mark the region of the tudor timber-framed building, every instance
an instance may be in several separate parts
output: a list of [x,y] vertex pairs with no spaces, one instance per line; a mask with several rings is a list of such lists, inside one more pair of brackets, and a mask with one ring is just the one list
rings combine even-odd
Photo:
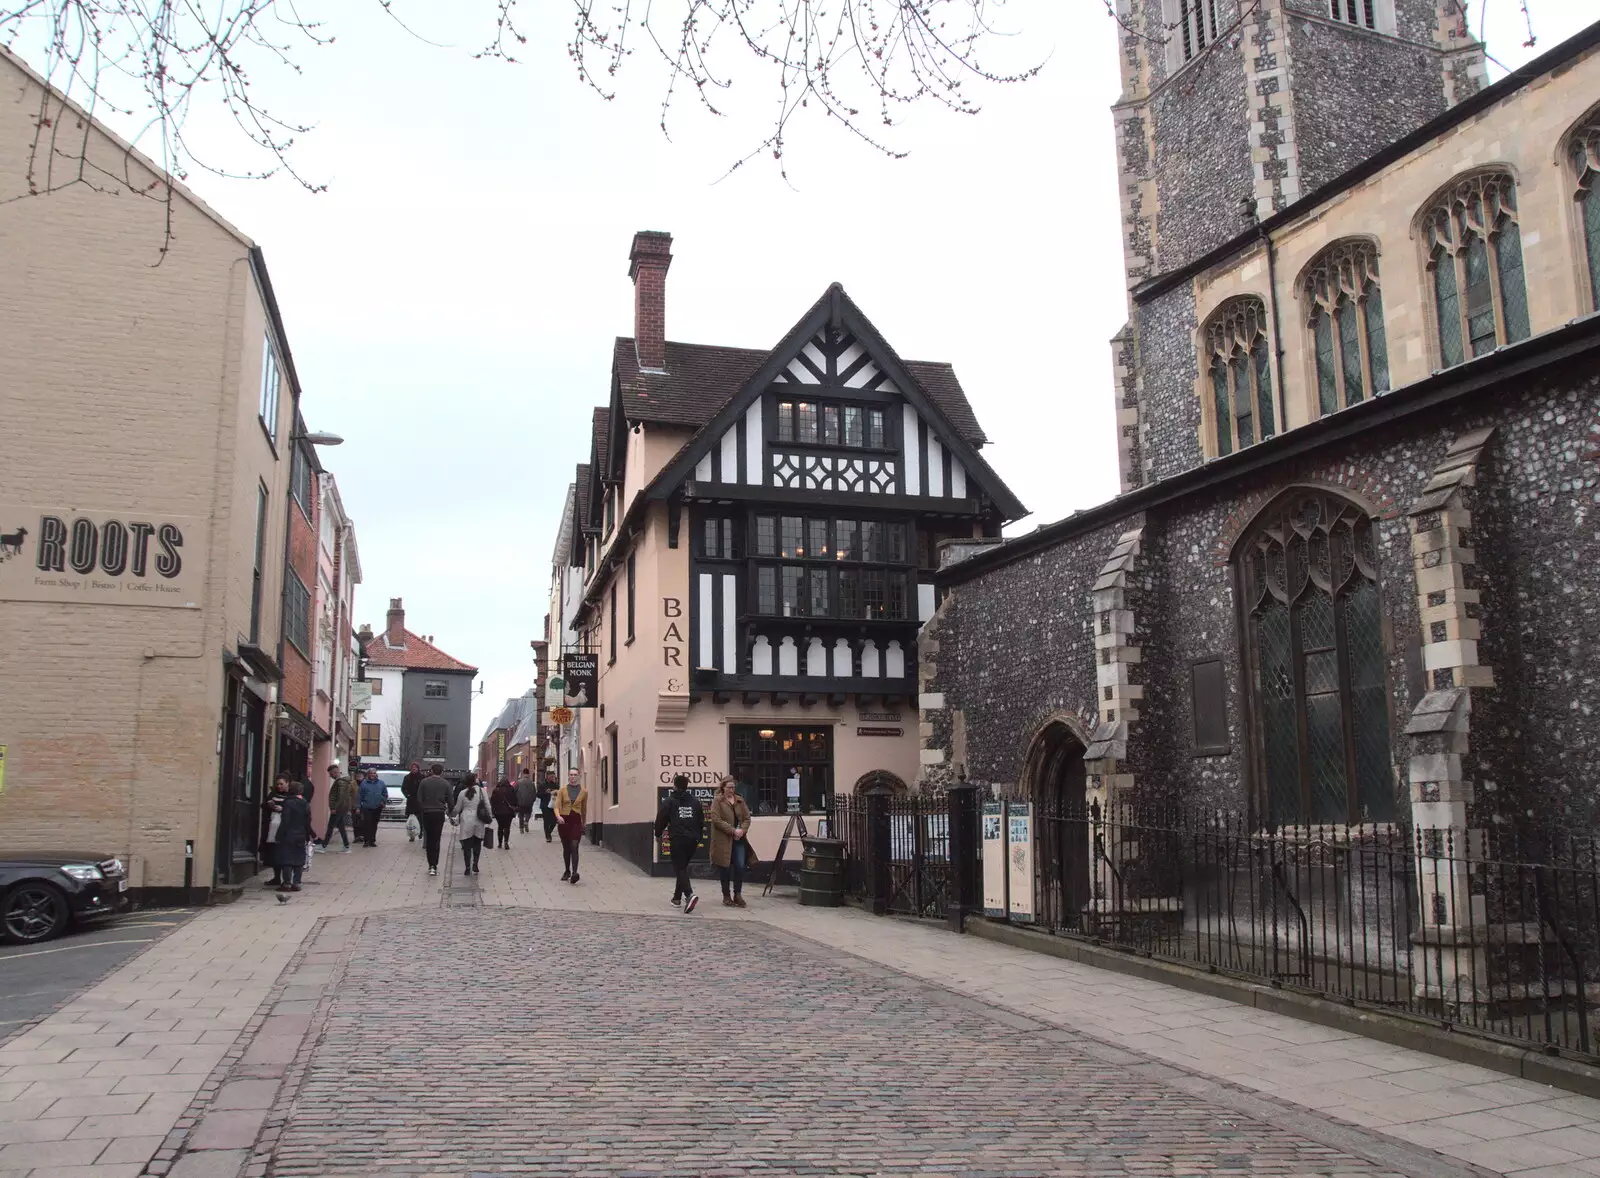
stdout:
[[581,648],[598,653],[598,706],[578,712],[591,818],[605,842],[648,869],[655,859],[652,825],[662,790],[679,771],[707,789],[729,771],[746,786],[756,817],[751,841],[764,858],[773,853],[790,811],[820,814],[834,793],[874,779],[905,787],[918,775],[916,636],[936,606],[932,575],[940,540],[993,536],[1025,510],[978,453],[987,440],[950,365],[902,361],[840,286],[832,285],[770,351],[684,344],[665,340],[665,278],[671,259],[669,235],[645,232],[634,238],[635,334],[615,344],[610,404],[594,413],[590,463],[572,503],[582,509],[583,591],[574,624]]

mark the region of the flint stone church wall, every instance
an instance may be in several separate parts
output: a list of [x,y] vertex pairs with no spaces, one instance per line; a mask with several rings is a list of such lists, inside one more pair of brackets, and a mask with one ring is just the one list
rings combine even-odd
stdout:
[[[1600,817],[1594,784],[1600,780],[1600,703],[1593,670],[1600,661],[1600,378],[1590,370],[1572,369],[1516,391],[1502,388],[1145,511],[1142,553],[1133,589],[1144,699],[1130,735],[1126,765],[1141,794],[1231,810],[1246,809],[1244,701],[1230,550],[1260,509],[1297,482],[1342,490],[1374,510],[1391,705],[1390,739],[1400,813],[1410,802],[1404,771],[1411,753],[1404,732],[1411,707],[1433,681],[1423,671],[1409,511],[1454,439],[1483,426],[1495,426],[1472,499],[1475,564],[1469,583],[1481,590],[1479,661],[1493,669],[1495,687],[1472,691],[1471,751],[1464,772],[1478,787],[1477,814],[1482,821],[1591,829]],[[948,713],[935,732],[963,729],[966,777],[1017,794],[1030,741],[1046,719],[1067,711],[1093,727],[1097,701],[1091,589],[1114,544],[1135,517],[1131,513],[951,587],[937,618],[938,649],[923,690],[941,693]],[[1220,655],[1227,678],[1228,752],[1195,756],[1190,676],[1193,661]]]

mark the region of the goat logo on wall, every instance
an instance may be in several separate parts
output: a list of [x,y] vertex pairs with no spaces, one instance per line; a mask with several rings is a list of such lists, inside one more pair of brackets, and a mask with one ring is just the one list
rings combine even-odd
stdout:
[[198,608],[205,579],[204,543],[209,532],[203,520],[140,510],[104,511],[51,507],[31,508],[0,504],[0,600],[49,601],[185,608]]

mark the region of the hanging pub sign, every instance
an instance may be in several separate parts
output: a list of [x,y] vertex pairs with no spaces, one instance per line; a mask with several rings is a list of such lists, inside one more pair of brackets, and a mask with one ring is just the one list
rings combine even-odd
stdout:
[[199,608],[204,595],[207,528],[203,519],[136,510],[84,510],[0,504],[0,600],[186,608]]
[[598,655],[591,653],[567,653],[562,656],[562,668],[564,683],[562,705],[571,708],[591,708],[597,705],[597,689]]
[[1033,854],[1033,819],[1030,803],[1014,802],[1007,804],[1007,915],[1012,922],[1031,923],[1035,922]]
[[983,902],[986,916],[1003,920],[1007,912],[1006,884],[1008,871],[1006,845],[1005,803],[1000,801],[988,801],[983,804],[981,821]]

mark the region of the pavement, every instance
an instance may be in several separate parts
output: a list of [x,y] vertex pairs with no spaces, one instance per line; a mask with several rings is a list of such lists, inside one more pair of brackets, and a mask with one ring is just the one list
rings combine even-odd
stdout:
[[0,1041],[66,1003],[189,917],[188,910],[152,909],[110,918],[71,931],[57,940],[35,945],[0,945]]
[[862,911],[800,908],[790,892],[727,910],[713,891],[689,917],[667,905],[671,882],[648,878],[615,856],[586,846],[579,885],[559,883],[560,851],[537,835],[484,855],[481,877],[463,877],[453,855],[438,878],[427,877],[420,850],[386,828],[379,849],[318,856],[304,891],[282,905],[266,890],[200,913],[0,1050],[0,1178],[474,1176],[509,1174],[1069,1174],[1518,1175],[1523,1178],[1600,1175],[1600,1101],[1197,994]]

